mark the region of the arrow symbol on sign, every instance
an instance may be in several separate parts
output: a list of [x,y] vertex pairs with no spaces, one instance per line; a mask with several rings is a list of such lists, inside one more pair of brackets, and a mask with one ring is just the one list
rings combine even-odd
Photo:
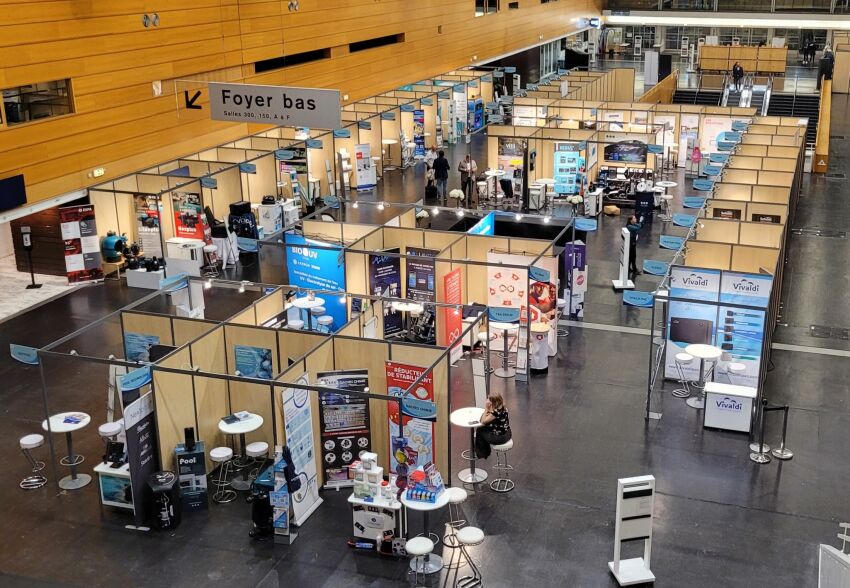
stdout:
[[201,95],[201,90],[196,91],[194,95],[190,99],[189,94],[189,90],[184,91],[185,103],[185,109],[194,109],[201,110],[202,106],[195,103]]

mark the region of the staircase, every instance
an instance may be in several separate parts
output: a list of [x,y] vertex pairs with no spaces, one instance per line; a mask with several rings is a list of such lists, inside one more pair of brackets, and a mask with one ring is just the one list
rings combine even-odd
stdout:
[[816,94],[787,94],[773,93],[769,101],[767,114],[771,116],[791,116],[799,118],[808,118],[808,125],[806,131],[806,144],[814,143],[816,139],[819,114],[819,105],[820,97]]
[[691,89],[677,89],[674,93],[672,102],[675,104],[691,104],[704,105],[719,106],[722,100],[723,94],[721,90],[711,90],[701,89],[697,90]]
[[765,97],[765,90],[753,90],[749,106],[756,109],[757,114],[761,114],[764,103]]
[[740,106],[742,94],[742,92],[734,89],[734,87],[730,87],[729,92],[728,90],[725,106],[734,107]]

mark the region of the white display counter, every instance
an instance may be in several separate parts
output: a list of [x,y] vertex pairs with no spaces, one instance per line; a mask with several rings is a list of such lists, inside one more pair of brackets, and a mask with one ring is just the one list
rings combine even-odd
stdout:
[[757,391],[753,387],[728,384],[716,382],[707,382],[705,386],[705,394],[704,427],[749,433],[750,429],[751,418],[753,403],[757,396]]
[[125,272],[126,281],[128,287],[142,288],[154,290],[160,289],[160,282],[164,277],[165,273],[163,269],[149,272],[143,269],[137,269],[133,270],[129,269]]

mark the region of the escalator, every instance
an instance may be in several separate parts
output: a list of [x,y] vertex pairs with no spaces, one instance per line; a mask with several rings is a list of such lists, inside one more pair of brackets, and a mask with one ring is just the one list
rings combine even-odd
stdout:
[[675,104],[690,104],[703,105],[720,106],[723,95],[723,92],[719,90],[699,89],[677,89],[674,93],[672,102]]

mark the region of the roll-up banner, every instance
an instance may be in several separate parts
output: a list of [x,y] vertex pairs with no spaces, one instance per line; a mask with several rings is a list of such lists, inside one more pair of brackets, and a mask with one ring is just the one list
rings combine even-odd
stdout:
[[69,283],[76,283],[103,279],[102,260],[100,245],[95,218],[95,210],[93,205],[59,207],[60,228],[64,246],[66,272]]
[[371,157],[371,148],[370,144],[356,144],[354,150],[355,154],[356,186],[358,190],[367,190],[373,188],[377,182],[376,167]]
[[[399,407],[397,402],[388,402],[389,449],[390,455],[389,459],[390,471],[398,475],[400,488],[406,486],[408,473],[423,465],[434,462],[435,450],[434,446],[435,432],[436,410],[432,377],[429,373],[404,400],[403,413],[399,416]],[[389,396],[399,397],[427,370],[422,367],[386,361],[386,370],[387,392]],[[402,426],[402,436],[399,436],[399,422]]]
[[[371,451],[370,415],[368,399],[344,394],[328,393],[320,393],[320,439],[323,453],[322,460],[324,473],[325,487],[340,487],[353,486],[353,480],[349,475],[349,466],[358,459],[360,451]],[[359,392],[367,391],[369,386],[368,369],[346,370],[322,372],[317,372],[317,382],[323,386]]]
[[436,298],[435,271],[435,257],[439,254],[439,250],[407,247],[406,270],[407,281],[405,298],[420,302],[435,302]]
[[[322,503],[318,489],[318,478],[315,457],[312,410],[308,390],[299,388],[285,388],[281,392],[287,448],[289,448],[297,480],[290,489],[292,493],[292,513],[294,522],[298,525],[302,525],[313,511]],[[310,385],[309,374],[305,373],[296,380],[297,385]]]
[[[369,262],[369,290],[372,296],[397,298],[401,298],[401,271],[400,258],[387,255],[370,255]],[[402,314],[393,310],[391,304],[384,303],[384,337],[388,337],[401,332],[403,328]],[[400,253],[400,248],[385,249],[385,253]]]
[[495,211],[491,211],[486,215],[477,223],[467,231],[467,234],[478,235],[495,235]]
[[[665,378],[678,378],[678,373],[675,360],[676,353],[684,352],[686,347],[691,344],[713,344],[717,317],[717,305],[719,298],[721,270],[675,266],[671,268],[669,295],[671,299],[678,298],[687,300],[670,300],[668,310],[667,348],[666,353]],[[699,361],[683,366],[687,378],[695,382],[699,379]]]
[[418,159],[424,158],[425,154],[425,121],[424,110],[417,109],[413,111],[413,117],[414,127],[413,131],[414,149],[414,157]]
[[[461,357],[463,352],[460,338],[463,328],[462,316],[460,310],[456,308],[443,307],[439,310],[443,313],[443,329],[441,345],[448,346],[454,342],[458,343],[451,349],[449,362],[453,363]],[[461,269],[457,268],[444,276],[444,303],[462,305],[462,278]]]
[[[285,233],[286,261],[289,280],[288,284],[305,290],[298,296],[308,296],[307,290],[345,291],[345,270],[343,249],[337,245],[311,239],[292,233]],[[329,299],[325,294],[325,312],[333,318],[333,330],[340,328],[347,322],[346,305],[334,297]],[[311,246],[325,247],[329,249],[319,249]]]
[[147,493],[146,489],[148,477],[159,469],[158,461],[157,440],[154,419],[154,410],[153,393],[149,392],[126,407],[124,411],[124,423],[126,438],[128,459],[132,488],[134,510],[136,526],[144,526],[148,510],[146,503]]

